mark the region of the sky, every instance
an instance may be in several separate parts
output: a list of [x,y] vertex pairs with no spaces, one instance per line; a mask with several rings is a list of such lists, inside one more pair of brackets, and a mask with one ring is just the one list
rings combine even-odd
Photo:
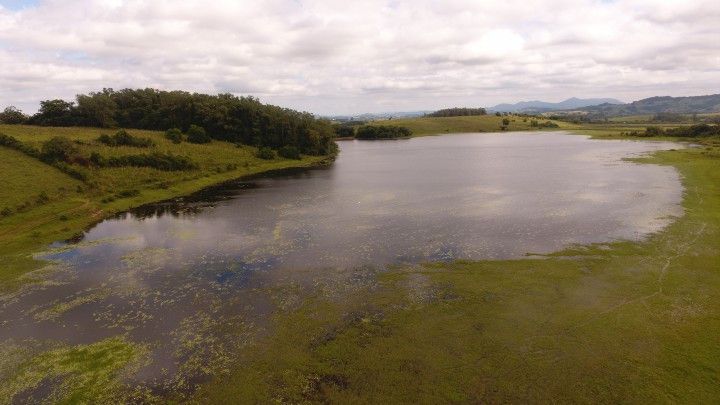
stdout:
[[41,100],[56,98],[72,100],[76,94],[109,88],[153,88],[257,96],[261,101],[323,115],[375,112],[428,110],[456,106],[477,107],[524,100],[558,101],[571,97],[613,97],[626,102],[657,95],[685,96],[720,93],[720,0],[441,0],[374,0],[352,1],[324,0],[185,0],[181,1],[159,0],[0,0],[0,108],[13,104],[27,113],[35,113]]

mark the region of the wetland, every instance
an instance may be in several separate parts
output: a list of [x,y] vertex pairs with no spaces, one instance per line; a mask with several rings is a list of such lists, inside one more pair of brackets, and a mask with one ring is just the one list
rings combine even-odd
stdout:
[[[117,367],[122,370],[118,390],[141,397],[189,394],[199,385],[231,368],[237,355],[273,333],[277,314],[292,313],[319,296],[338,302],[362,289],[374,290],[382,274],[399,267],[473,260],[535,259],[573,246],[644,240],[683,215],[681,176],[674,167],[632,161],[657,151],[678,148],[677,143],[595,140],[578,134],[529,132],[493,134],[461,134],[390,141],[343,141],[338,159],[330,167],[284,172],[273,176],[233,181],[182,198],[146,205],[101,221],[72,242],[56,242],[36,256],[51,264],[28,275],[35,281],[0,297],[0,341],[27,370],[12,377],[11,393],[27,399],[60,398],[77,387],[63,380],[66,371],[44,372],[41,380],[31,378],[44,355],[68,356],[67,349],[120,345],[128,354]],[[82,385],[84,394],[94,392]]]

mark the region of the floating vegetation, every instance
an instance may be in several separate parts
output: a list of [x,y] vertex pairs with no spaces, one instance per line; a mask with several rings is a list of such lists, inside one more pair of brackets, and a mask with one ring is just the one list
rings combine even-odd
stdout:
[[23,345],[16,345],[6,342],[1,346],[3,358],[0,362],[0,375],[10,376],[0,387],[0,401],[33,403],[37,402],[56,403],[96,403],[123,402],[116,396],[124,391],[123,376],[139,366],[147,348],[143,345],[130,342],[123,335],[106,339],[89,345],[67,346],[59,346],[37,353]]
[[56,301],[44,309],[40,309],[34,312],[33,316],[36,321],[50,321],[55,320],[65,313],[80,306],[101,300],[105,298],[109,295],[109,292],[106,288],[88,293],[80,293],[74,298],[67,300]]

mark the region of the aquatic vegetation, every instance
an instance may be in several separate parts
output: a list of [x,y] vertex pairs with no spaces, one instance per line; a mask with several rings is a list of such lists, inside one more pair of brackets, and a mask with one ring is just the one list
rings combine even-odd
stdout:
[[50,321],[55,320],[65,313],[80,306],[98,301],[106,298],[109,294],[109,290],[100,290],[87,293],[81,293],[72,298],[54,302],[44,308],[34,311],[33,317],[38,321]]
[[141,364],[142,355],[146,353],[145,346],[129,342],[125,337],[117,336],[88,345],[48,347],[45,351],[41,348],[29,349],[24,346],[5,341],[0,347],[3,354],[0,361],[0,375],[7,378],[0,386],[0,401],[24,400],[28,402],[83,403],[93,402],[98,403],[115,402],[121,400],[117,395],[122,393],[124,388],[123,376]]

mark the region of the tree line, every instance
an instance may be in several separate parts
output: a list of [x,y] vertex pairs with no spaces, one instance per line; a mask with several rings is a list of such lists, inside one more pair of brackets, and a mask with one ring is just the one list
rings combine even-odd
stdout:
[[14,107],[7,107],[0,115],[2,123],[48,126],[116,127],[166,131],[175,128],[185,132],[200,127],[213,139],[277,149],[287,145],[297,148],[301,153],[314,155],[333,154],[337,148],[333,140],[334,130],[328,121],[315,118],[312,114],[261,103],[256,97],[240,97],[230,94],[209,95],[182,91],[167,91],[148,88],[144,89],[124,89],[116,91],[111,89],[77,95],[74,102],[57,99],[41,101],[39,112],[29,117]]
[[373,139],[387,139],[406,138],[412,136],[412,131],[406,127],[386,125],[366,125],[358,128],[355,134],[355,138],[368,140]]
[[432,113],[426,115],[429,117],[442,117],[465,116],[469,116],[486,115],[487,111],[483,108],[462,108],[457,107],[453,108],[441,109]]
[[674,128],[664,128],[656,126],[647,126],[644,132],[634,131],[620,133],[624,135],[646,137],[656,137],[660,136],[677,137],[703,137],[720,136],[720,125],[696,124],[696,125],[676,127]]

